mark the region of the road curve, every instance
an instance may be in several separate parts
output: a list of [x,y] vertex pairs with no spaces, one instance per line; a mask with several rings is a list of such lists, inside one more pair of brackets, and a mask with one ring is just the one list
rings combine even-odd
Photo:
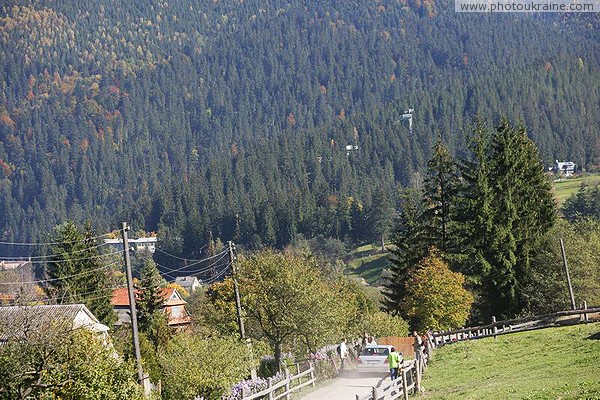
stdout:
[[342,373],[336,378],[327,383],[326,385],[318,388],[300,399],[304,400],[355,400],[357,394],[361,396],[369,394],[373,386],[380,387],[385,381],[389,382],[389,375],[383,372],[379,373],[358,373],[354,370],[350,370]]

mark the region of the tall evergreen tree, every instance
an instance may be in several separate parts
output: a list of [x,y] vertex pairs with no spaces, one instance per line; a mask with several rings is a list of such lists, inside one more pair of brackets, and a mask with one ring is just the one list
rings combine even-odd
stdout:
[[161,310],[163,302],[163,297],[161,296],[163,280],[154,261],[149,257],[144,260],[144,263],[140,271],[140,280],[137,288],[139,292],[138,299],[136,302],[140,330],[147,333],[150,329],[154,315]]
[[52,255],[44,270],[49,280],[45,290],[48,296],[57,304],[84,303],[97,318],[104,323],[110,325],[114,322],[115,318],[110,300],[112,292],[109,275],[112,271],[109,267],[104,267],[95,239],[95,234],[89,224],[82,233],[73,222],[69,221],[55,227],[56,236],[54,240],[55,244],[51,249]]
[[424,181],[424,196],[425,208],[423,216],[424,226],[423,238],[436,247],[443,253],[451,253],[456,252],[458,243],[456,222],[458,198],[460,187],[457,166],[445,145],[439,139],[433,149],[433,155],[428,164],[427,174]]
[[483,279],[490,312],[502,316],[511,316],[518,312],[522,306],[519,289],[529,279],[529,269],[531,256],[541,237],[553,226],[556,216],[555,204],[552,196],[551,187],[533,142],[527,136],[523,126],[513,127],[504,119],[492,137],[490,149],[490,185],[493,195],[492,205],[493,215],[490,245],[487,252],[484,256],[491,266],[490,274]]
[[428,247],[424,240],[422,240],[423,228],[422,224],[423,204],[421,193],[414,189],[408,189],[401,196],[400,209],[395,221],[396,225],[390,249],[391,254],[389,258],[391,275],[386,283],[384,292],[384,305],[387,310],[395,314],[401,313],[401,306],[406,293],[406,283],[411,272],[426,255]]

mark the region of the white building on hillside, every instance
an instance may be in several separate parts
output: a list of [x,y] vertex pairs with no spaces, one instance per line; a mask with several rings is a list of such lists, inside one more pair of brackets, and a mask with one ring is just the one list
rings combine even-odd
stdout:
[[572,176],[575,172],[575,170],[576,164],[572,162],[568,161],[564,162],[560,162],[556,160],[553,168],[553,172],[560,174],[562,174],[566,177]]

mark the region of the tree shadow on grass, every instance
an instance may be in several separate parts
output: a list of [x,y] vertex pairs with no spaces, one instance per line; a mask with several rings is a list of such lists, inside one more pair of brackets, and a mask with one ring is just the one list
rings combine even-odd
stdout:
[[600,332],[596,332],[598,333],[593,334],[586,338],[586,339],[591,340],[600,340]]

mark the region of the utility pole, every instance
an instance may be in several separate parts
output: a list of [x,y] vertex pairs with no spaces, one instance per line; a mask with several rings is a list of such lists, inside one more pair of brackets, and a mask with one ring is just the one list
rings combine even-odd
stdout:
[[[232,278],[234,286],[234,290],[236,305],[236,309],[240,335],[241,340],[246,342],[249,352],[251,359],[253,353],[252,344],[251,340],[245,337],[245,333],[244,322],[241,304],[239,289],[237,279],[237,271],[235,262],[236,258],[234,252],[235,246],[232,241],[228,241],[228,251],[229,259],[232,270]],[[251,373],[252,379],[256,379],[257,375],[256,369],[252,368]]]
[[126,274],[128,287],[128,292],[130,308],[130,312],[132,332],[132,337],[135,359],[136,357],[137,367],[138,383],[143,385],[144,376],[142,367],[141,356],[138,333],[137,318],[133,282],[129,252],[128,237],[127,232],[129,229],[126,222],[122,222],[123,248],[126,270]]
[[232,272],[232,278],[234,286],[234,290],[236,306],[236,310],[239,328],[240,338],[245,341],[245,335],[244,322],[242,312],[241,303],[238,284],[237,279],[237,272],[236,268],[235,263],[236,258],[234,252],[234,245],[232,241],[228,241],[228,249],[229,261],[231,266]]
[[561,237],[560,239],[561,251],[562,253],[564,269],[566,276],[569,292],[571,305],[571,309],[574,310],[576,309],[575,301],[572,287],[568,268],[567,263],[566,255],[564,247],[563,239]]

